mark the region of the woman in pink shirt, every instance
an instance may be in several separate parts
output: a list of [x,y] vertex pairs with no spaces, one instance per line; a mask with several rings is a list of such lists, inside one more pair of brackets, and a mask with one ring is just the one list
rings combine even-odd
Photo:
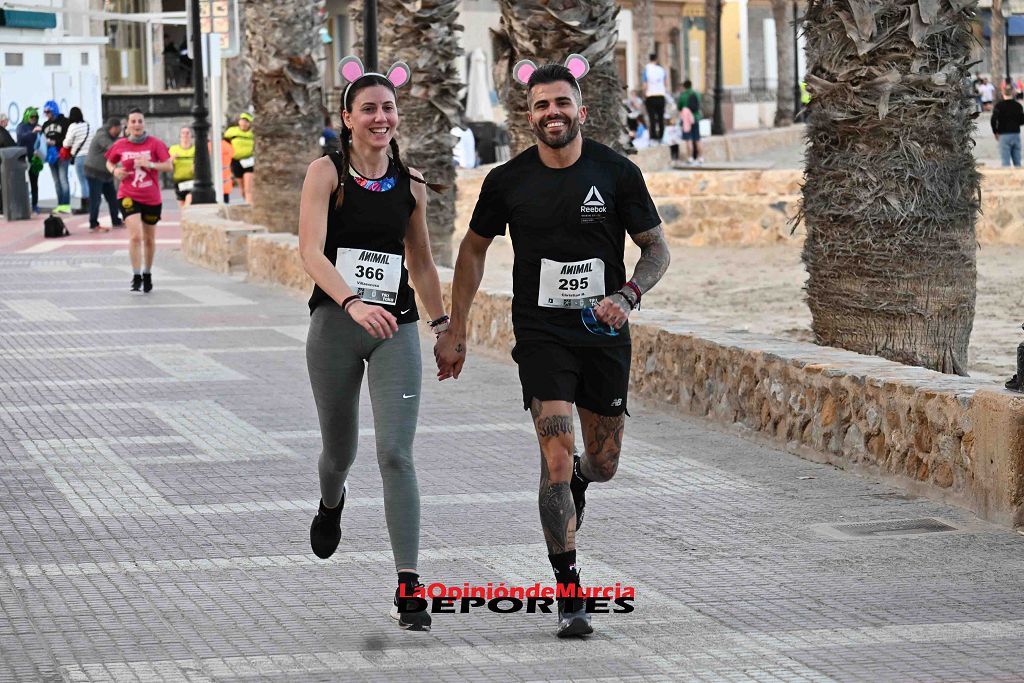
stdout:
[[174,168],[165,142],[146,133],[143,113],[138,108],[128,112],[127,137],[117,140],[106,153],[107,168],[119,181],[118,196],[129,233],[129,253],[133,270],[131,291],[149,293],[152,289],[151,270],[156,248],[155,227],[161,216],[162,200],[159,182],[159,171],[170,172]]

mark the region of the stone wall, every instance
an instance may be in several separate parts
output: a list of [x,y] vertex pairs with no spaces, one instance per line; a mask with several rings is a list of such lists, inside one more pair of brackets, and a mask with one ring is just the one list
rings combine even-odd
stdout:
[[[806,458],[885,478],[917,494],[961,505],[994,522],[1013,526],[1024,524],[1024,399],[991,383],[943,374],[841,350],[693,323],[673,314],[645,310],[635,313],[632,325],[633,357],[630,393],[683,413],[711,419]],[[282,284],[306,294],[313,286],[299,259],[297,235],[254,233],[247,236],[247,264],[250,280]],[[481,290],[475,299],[469,329],[470,344],[506,354],[513,345],[510,292]],[[441,269],[446,299],[450,301],[450,269]]]
[[[760,245],[778,243],[800,243],[806,233],[803,225],[791,233],[791,220],[796,211],[804,172],[794,169],[735,171],[688,171],[675,170],[644,172],[647,185],[662,217],[666,234],[672,243],[690,246],[726,245]],[[984,170],[982,176],[982,210],[977,223],[977,238],[980,244],[1024,245],[1024,187],[1020,170],[994,168]],[[456,235],[461,236],[467,228],[486,170],[477,169],[459,176],[456,225]]]
[[[707,418],[770,442],[801,457],[888,479],[916,494],[961,505],[994,522],[1013,526],[1024,524],[1024,399],[987,382],[952,376],[837,349],[690,323],[675,315],[654,311],[638,311],[631,326],[633,349],[630,393],[686,414]],[[469,343],[501,352],[509,352],[514,342],[510,316],[511,293],[482,290],[475,299],[469,329]],[[445,286],[447,304],[450,285]]]
[[222,207],[215,204],[189,206],[182,212],[181,225],[181,244],[182,252],[186,260],[218,272],[228,272],[245,267],[247,258],[247,239],[250,234],[266,232],[265,228],[252,225],[239,219],[238,212],[246,207]]

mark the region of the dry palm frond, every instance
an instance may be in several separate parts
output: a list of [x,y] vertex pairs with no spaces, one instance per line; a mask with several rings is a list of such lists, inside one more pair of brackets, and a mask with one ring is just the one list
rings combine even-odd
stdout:
[[619,10],[617,3],[609,0],[501,0],[501,28],[493,32],[495,61],[494,75],[500,98],[506,107],[514,154],[535,143],[526,115],[527,111],[525,90],[511,78],[511,67],[521,59],[533,59],[537,64],[561,63],[572,53],[582,54],[591,63],[591,70],[580,83],[588,114],[584,134],[621,152],[626,134],[624,100],[625,92],[619,78],[614,59],[614,52],[618,37],[615,21]]

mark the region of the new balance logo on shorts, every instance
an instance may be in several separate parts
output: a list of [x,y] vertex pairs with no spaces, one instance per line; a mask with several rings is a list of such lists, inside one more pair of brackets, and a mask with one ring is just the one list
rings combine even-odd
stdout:
[[616,398],[611,402],[611,406],[614,407],[618,407],[622,405],[623,398]]

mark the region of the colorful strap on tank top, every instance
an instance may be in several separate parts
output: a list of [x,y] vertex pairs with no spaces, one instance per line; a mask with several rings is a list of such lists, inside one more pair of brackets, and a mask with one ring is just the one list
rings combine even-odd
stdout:
[[358,185],[369,191],[376,192],[385,192],[394,188],[397,180],[396,176],[389,176],[379,179],[374,180],[368,179],[360,175],[354,168],[350,166],[350,174]]

